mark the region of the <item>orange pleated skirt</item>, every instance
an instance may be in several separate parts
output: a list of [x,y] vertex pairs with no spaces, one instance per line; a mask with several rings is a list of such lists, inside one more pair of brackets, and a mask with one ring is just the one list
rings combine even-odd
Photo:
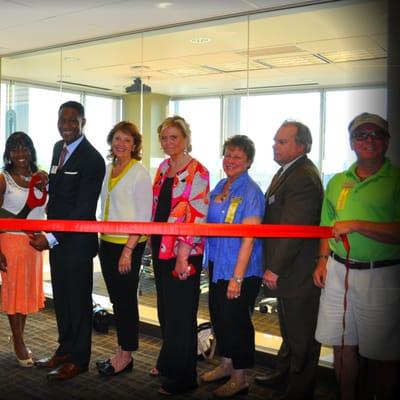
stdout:
[[43,308],[45,299],[43,288],[43,264],[42,253],[30,246],[28,236],[24,234],[0,233],[0,247],[7,260],[7,272],[1,272],[2,282],[2,299],[0,309],[4,312],[11,315],[16,313],[27,314],[36,312]]

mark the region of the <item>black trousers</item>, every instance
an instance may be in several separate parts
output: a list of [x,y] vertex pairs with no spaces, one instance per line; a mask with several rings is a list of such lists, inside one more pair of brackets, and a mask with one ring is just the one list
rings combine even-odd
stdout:
[[278,298],[278,311],[281,334],[283,340],[277,358],[277,369],[282,372],[289,373],[289,377],[287,390],[289,394],[295,394],[300,397],[309,398],[312,400],[320,352],[320,344],[315,339],[315,332],[317,320],[319,304],[319,295],[313,294],[309,296],[290,298]]
[[170,393],[179,393],[197,387],[197,315],[200,291],[200,274],[202,266],[202,256],[193,256],[188,259],[196,268],[196,274],[183,281],[173,278],[171,273],[175,266],[176,259],[166,260],[153,259],[153,264],[157,293],[157,305],[158,315],[163,341],[157,361],[157,368],[160,372],[162,387]]
[[229,282],[228,280],[218,280],[215,284],[211,281],[213,266],[211,265],[209,270],[210,274],[209,287],[209,304],[210,316],[217,342],[218,352],[222,357],[231,358],[234,369],[244,369],[253,367],[254,363],[255,345],[255,334],[253,324],[251,319],[254,306],[261,284],[261,278],[253,276],[244,279],[242,283],[241,294],[237,299],[228,299],[226,295]]
[[132,260],[130,273],[124,274],[120,274],[118,270],[118,264],[124,245],[120,244],[116,244],[101,240],[99,250],[99,256],[102,272],[113,308],[115,322],[116,326],[118,344],[124,351],[134,351],[138,349],[139,341],[139,318],[137,293],[140,269],[143,252],[146,242],[138,243],[132,253]]
[[73,363],[82,367],[87,367],[90,361],[93,305],[92,304],[93,270],[93,259],[90,255],[84,256],[72,246],[71,247],[60,244],[50,250],[50,263],[54,304],[59,336],[58,338],[59,346],[55,354],[62,355],[69,354]]

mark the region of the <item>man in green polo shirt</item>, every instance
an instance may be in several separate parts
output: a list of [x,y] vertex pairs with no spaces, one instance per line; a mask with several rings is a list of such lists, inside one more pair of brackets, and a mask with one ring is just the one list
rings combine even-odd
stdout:
[[[313,277],[315,285],[322,289],[316,336],[319,342],[333,346],[335,371],[338,380],[341,399],[355,399],[359,366],[358,361],[359,354],[368,359],[368,367],[372,373],[376,399],[397,399],[400,349],[400,169],[393,166],[385,156],[390,138],[387,121],[374,114],[364,113],[354,118],[349,125],[350,143],[358,159],[348,170],[334,176],[328,184],[322,208],[321,225],[332,226],[335,239],[322,239],[316,268]],[[350,245],[350,261],[346,268],[346,252],[341,235],[347,235]]]

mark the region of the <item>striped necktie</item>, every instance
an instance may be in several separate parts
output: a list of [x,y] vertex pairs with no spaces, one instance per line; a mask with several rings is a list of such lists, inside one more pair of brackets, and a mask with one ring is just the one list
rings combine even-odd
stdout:
[[266,197],[268,197],[275,188],[280,178],[283,171],[283,167],[280,167],[279,169],[274,176],[268,188],[266,193]]
[[65,161],[66,156],[68,152],[67,146],[64,145],[60,154],[58,166],[58,168],[61,168],[63,165]]

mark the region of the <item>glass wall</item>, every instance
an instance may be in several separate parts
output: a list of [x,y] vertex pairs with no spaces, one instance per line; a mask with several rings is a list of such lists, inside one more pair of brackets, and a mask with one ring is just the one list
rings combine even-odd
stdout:
[[203,163],[207,167],[210,172],[210,186],[213,188],[222,177],[221,156],[222,129],[221,122],[221,114],[222,97],[210,97],[212,98],[191,99],[176,101],[171,101],[170,106],[171,110],[170,115],[181,115],[190,123],[192,134],[192,146],[193,148],[192,155]]
[[251,95],[247,97],[241,96],[241,121],[242,131],[247,133],[255,141],[257,152],[251,171],[256,181],[261,187],[265,191],[272,177],[279,167],[273,160],[273,154],[272,150],[273,138],[282,122],[288,119],[301,121],[309,127],[313,136],[313,145],[310,157],[318,166],[319,162],[320,122],[320,92],[315,92],[285,93],[277,94]]
[[117,122],[121,120],[121,100],[108,97],[87,94],[84,99],[86,117],[87,121],[85,128],[85,133],[91,143],[97,148],[104,157],[106,157],[109,150],[109,146],[106,141],[107,134],[115,124]]
[[351,151],[348,132],[348,126],[353,117],[363,112],[369,112],[378,114],[386,119],[387,105],[387,96],[386,89],[382,88],[366,88],[362,89],[330,90],[326,92],[324,135],[323,158],[322,171],[325,185],[333,174],[348,168],[351,163],[355,161],[354,153]]
[[234,95],[196,99],[171,100],[169,115],[180,114],[190,121],[193,134],[194,155],[203,162],[211,172],[211,187],[223,176],[221,161],[221,147],[225,138],[238,133],[250,135],[256,146],[256,156],[249,173],[265,192],[272,177],[279,166],[274,162],[272,150],[273,137],[284,120],[299,120],[310,128],[313,138],[313,144],[309,157],[320,169],[325,185],[332,175],[349,167],[355,159],[349,145],[347,126],[352,118],[362,112],[372,112],[386,117],[386,89],[382,87],[339,89],[290,92],[249,94],[248,96]]
[[[298,119],[310,127],[314,142],[310,157],[321,170],[325,183],[332,174],[347,167],[354,159],[348,145],[347,124],[353,116],[362,111],[371,111],[386,116],[386,56],[387,42],[386,12],[380,1],[338,2],[294,8],[283,8],[272,12],[215,20],[132,34],[24,54],[10,55],[1,59],[0,144],[3,148],[7,134],[16,129],[28,131],[37,146],[40,165],[47,169],[53,145],[59,138],[56,125],[58,107],[64,100],[79,100],[85,105],[87,116],[86,136],[106,156],[108,149],[105,138],[112,126],[122,118],[138,124],[144,138],[143,164],[153,173],[164,156],[158,143],[157,126],[168,115],[181,114],[192,127],[193,155],[205,164],[211,172],[211,187],[222,177],[221,160],[221,145],[226,138],[237,133],[249,135],[256,143],[257,155],[250,172],[264,191],[277,168],[272,156],[273,137],[281,123],[287,119]],[[156,323],[154,288],[151,271],[144,267],[141,276],[141,319]],[[274,326],[276,317],[268,315],[256,324],[258,346],[270,351],[273,346],[260,344],[262,333],[279,334],[279,329],[269,333],[268,326]],[[108,298],[97,264],[95,272],[95,288],[96,302]],[[208,319],[206,299],[208,287],[204,284],[199,319]],[[261,320],[257,311],[253,318]]]
[[47,170],[50,164],[53,144],[60,138],[57,126],[58,107],[64,102],[69,100],[80,101],[85,105],[86,118],[88,122],[85,131],[86,136],[99,150],[104,157],[107,153],[106,136],[110,128],[114,124],[121,119],[121,102],[118,98],[89,95],[83,92],[63,91],[26,83],[6,82],[2,85],[2,114],[5,122],[1,124],[1,137],[4,143],[6,137],[14,131],[24,131],[30,135],[37,151],[38,164],[40,168]]
[[5,142],[6,122],[6,84],[2,82],[1,81],[0,90],[0,149],[4,149]]

